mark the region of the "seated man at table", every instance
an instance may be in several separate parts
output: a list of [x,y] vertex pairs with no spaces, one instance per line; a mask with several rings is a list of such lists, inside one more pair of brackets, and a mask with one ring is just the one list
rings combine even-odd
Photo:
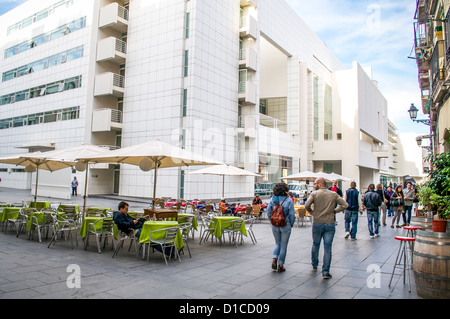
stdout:
[[123,201],[118,204],[118,211],[113,213],[113,219],[119,230],[129,235],[136,229],[135,237],[139,238],[143,225],[146,220],[143,218],[138,219],[140,220],[135,219],[128,214],[129,203]]

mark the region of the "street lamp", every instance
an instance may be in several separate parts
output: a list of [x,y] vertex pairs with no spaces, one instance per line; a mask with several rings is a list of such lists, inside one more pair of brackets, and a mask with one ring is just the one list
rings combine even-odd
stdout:
[[430,126],[430,120],[428,119],[421,119],[417,120],[417,116],[418,110],[414,105],[412,102],[410,109],[408,110],[410,117],[413,122],[416,122],[424,124]]

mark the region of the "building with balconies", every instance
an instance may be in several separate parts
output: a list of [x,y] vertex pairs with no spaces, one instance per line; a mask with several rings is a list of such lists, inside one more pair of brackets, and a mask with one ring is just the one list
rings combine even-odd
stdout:
[[[138,0],[30,0],[0,18],[0,47],[4,54],[0,61],[3,74],[0,90],[0,156],[18,154],[18,146],[33,150],[66,147],[85,143],[123,147],[158,139],[260,174],[260,178],[246,177],[228,177],[224,192],[227,197],[252,197],[256,183],[273,183],[288,175],[302,170],[331,171],[352,177],[361,185],[375,181],[393,152],[387,137],[386,101],[370,76],[356,63],[349,71],[284,1],[262,0],[168,0],[160,1]],[[124,165],[93,166],[89,179],[89,194],[115,193],[125,196],[150,197],[153,192],[153,171],[143,172],[136,167]],[[186,174],[195,168],[183,167],[158,171],[158,191],[162,196],[182,198],[220,198],[222,191],[221,177]],[[2,186],[30,188],[32,182],[31,173],[12,172],[8,166],[0,164]],[[80,181],[83,173],[68,169],[58,173],[58,178],[43,172],[42,182],[56,187],[67,187],[70,194],[70,182],[75,173]],[[429,70],[434,65],[430,55]]]
[[450,7],[449,1],[437,0],[416,0],[416,7],[414,27],[414,33],[415,57],[417,62],[419,85],[421,90],[422,100],[422,112],[429,117],[431,144],[431,149],[432,153],[448,152],[450,148],[448,141],[450,137],[450,92]]

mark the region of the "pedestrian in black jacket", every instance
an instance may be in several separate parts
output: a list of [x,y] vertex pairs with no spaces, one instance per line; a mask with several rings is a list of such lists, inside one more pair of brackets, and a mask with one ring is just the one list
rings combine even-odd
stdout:
[[379,236],[379,208],[382,204],[382,200],[378,193],[375,190],[375,184],[370,184],[367,192],[364,196],[363,203],[367,210],[368,225],[370,236],[372,239]]

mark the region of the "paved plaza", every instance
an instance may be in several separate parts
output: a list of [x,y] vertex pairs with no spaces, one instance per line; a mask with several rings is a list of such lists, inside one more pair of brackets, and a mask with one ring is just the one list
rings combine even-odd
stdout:
[[[406,235],[406,230],[389,227],[392,218],[388,217],[388,226],[381,226],[380,238],[370,239],[368,231],[366,214],[360,216],[356,242],[345,238],[343,213],[337,215],[336,235],[334,240],[331,270],[332,278],[324,281],[321,273],[323,246],[321,246],[319,270],[314,271],[310,263],[311,239],[311,224],[293,228],[290,239],[284,273],[277,273],[270,270],[274,241],[268,220],[254,224],[253,230],[258,242],[254,245],[249,237],[244,237],[245,245],[239,246],[209,241],[199,245],[199,232],[188,242],[192,258],[185,252],[180,261],[171,259],[166,266],[160,252],[152,254],[149,261],[137,258],[133,250],[122,249],[117,257],[112,258],[113,252],[110,245],[98,255],[95,240],[91,240],[87,250],[83,250],[83,242],[78,235],[78,245],[71,249],[70,240],[60,241],[50,248],[46,248],[50,239],[45,239],[40,244],[36,236],[34,240],[27,240],[25,234],[21,234],[18,239],[13,231],[0,234],[0,299],[31,299],[35,298],[52,299],[134,299],[138,298],[153,299],[348,299],[422,299],[417,296],[412,272],[411,277],[412,290],[408,293],[408,284],[404,285],[400,270],[394,277],[392,290],[388,286],[399,244],[393,237],[397,235]],[[10,203],[24,200],[32,200],[32,195],[27,191],[0,188],[0,200]],[[121,198],[88,197],[86,205],[116,208]],[[130,211],[147,207],[146,200],[126,198],[130,205]],[[70,200],[63,200],[39,197],[38,200],[48,200],[55,202],[83,204],[82,195]],[[73,279],[78,272],[82,276],[77,280]]]

